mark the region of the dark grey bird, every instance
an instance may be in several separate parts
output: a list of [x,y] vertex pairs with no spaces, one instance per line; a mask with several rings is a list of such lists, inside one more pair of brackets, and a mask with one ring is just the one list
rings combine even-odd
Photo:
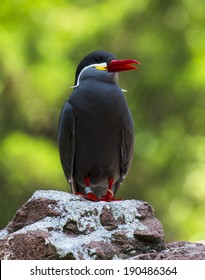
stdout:
[[138,68],[131,64],[141,64],[137,61],[132,59],[121,60],[117,60],[114,54],[101,50],[97,50],[87,55],[79,64],[76,71],[74,90],[62,109],[59,122],[58,135],[58,142],[61,162],[65,176],[70,184],[73,193],[82,195],[87,199],[94,201],[112,201],[116,192],[126,176],[130,167],[133,155],[134,139],[134,127],[132,117],[122,90],[117,84],[119,72]]

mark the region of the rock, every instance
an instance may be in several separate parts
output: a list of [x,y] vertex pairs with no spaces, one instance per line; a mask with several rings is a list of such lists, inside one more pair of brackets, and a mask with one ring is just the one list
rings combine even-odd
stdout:
[[165,247],[165,249],[160,252],[150,253],[144,254],[140,254],[134,258],[130,258],[130,259],[139,260],[205,260],[205,248],[204,244],[200,243],[193,243],[189,242],[179,241],[180,242],[176,242],[168,243]]
[[132,200],[109,202],[94,202],[88,201],[81,197],[64,192],[54,191],[37,191],[33,195],[17,212],[13,219],[6,228],[0,231],[0,259],[4,259],[31,260],[35,259],[44,260],[55,259],[78,260],[100,259],[105,260],[121,259],[144,260],[182,260],[186,259],[195,260],[205,260],[205,245],[198,243],[182,242],[182,241],[165,244],[163,228],[159,221],[155,218],[152,207],[147,203],[142,201]]
[[37,191],[33,195],[17,212],[13,219],[6,228],[0,231],[0,259],[16,259],[20,260],[45,259],[71,259],[75,260],[92,259],[112,260],[113,259],[127,259],[136,256],[142,256],[145,254],[155,254],[162,251],[165,247],[164,240],[164,233],[161,223],[155,218],[152,207],[148,203],[135,200],[130,200],[109,202],[94,202],[88,201],[81,197],[64,192],[54,191]]

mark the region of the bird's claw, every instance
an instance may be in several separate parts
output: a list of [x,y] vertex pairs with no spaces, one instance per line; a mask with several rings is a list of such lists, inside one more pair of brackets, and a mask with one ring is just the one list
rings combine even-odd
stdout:
[[106,202],[119,201],[123,199],[115,199],[114,196],[114,192],[113,194],[112,190],[108,189],[107,194],[103,196],[98,200],[100,201],[104,201]]
[[88,200],[96,202],[97,201],[99,201],[99,198],[93,193],[92,192],[85,194],[78,192],[74,193],[77,195],[79,195],[83,197]]
[[103,197],[98,198],[94,193],[90,192],[86,194],[85,194],[78,192],[74,193],[77,195],[79,195],[83,197],[88,200],[95,202],[101,201],[108,202],[116,201],[120,201],[123,199],[115,199],[114,197],[114,193],[110,190],[108,190],[106,195],[102,196]]
[[103,201],[110,202],[113,200],[114,194],[112,191],[113,190],[108,189],[107,194],[103,196],[99,199],[99,201]]

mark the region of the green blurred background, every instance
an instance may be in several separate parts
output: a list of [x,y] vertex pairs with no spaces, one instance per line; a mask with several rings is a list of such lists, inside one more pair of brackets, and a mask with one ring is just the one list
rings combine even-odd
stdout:
[[17,209],[38,189],[51,189],[71,191],[64,177],[59,160],[57,145],[57,127],[60,110],[71,92],[69,87],[73,84],[75,68],[80,60],[88,53],[96,49],[103,49],[115,53],[118,58],[133,58],[142,62],[139,72],[120,73],[120,86],[129,90],[125,93],[134,118],[136,135],[135,155],[130,172],[117,196],[126,199],[139,199],[148,201],[154,208],[157,216],[164,226],[167,241],[183,239],[192,241],[205,239],[205,70],[205,0],[199,0],[115,0],[105,1],[83,0],[0,0],[0,228],[2,228],[11,220]]

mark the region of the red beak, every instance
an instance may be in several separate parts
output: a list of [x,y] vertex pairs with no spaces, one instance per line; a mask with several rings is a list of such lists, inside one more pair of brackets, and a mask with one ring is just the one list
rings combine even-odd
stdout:
[[135,66],[131,64],[136,64],[140,65],[142,64],[138,61],[132,59],[118,60],[112,59],[114,60],[111,60],[107,67],[109,73],[110,72],[117,72],[131,70],[136,70],[139,69]]

